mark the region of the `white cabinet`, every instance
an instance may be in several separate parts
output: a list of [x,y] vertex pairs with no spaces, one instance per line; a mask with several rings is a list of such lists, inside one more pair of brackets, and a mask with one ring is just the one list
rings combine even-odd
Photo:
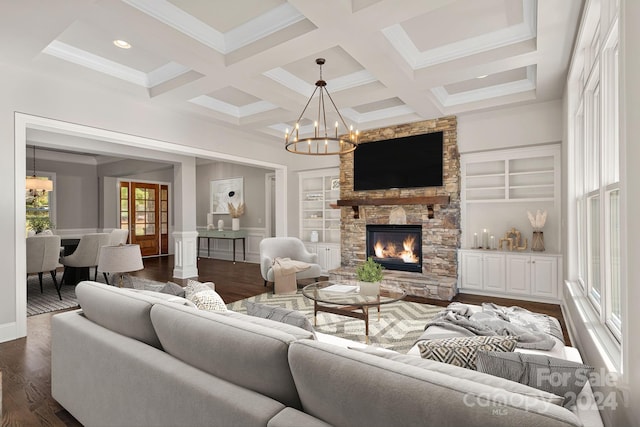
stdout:
[[337,200],[340,194],[339,183],[339,169],[333,168],[318,171],[302,172],[299,175],[300,227],[299,238],[305,242],[314,243],[312,236],[317,235],[317,243],[340,243],[340,210],[337,206]]
[[483,288],[493,292],[505,292],[505,277],[504,273],[505,269],[505,255],[497,253],[487,253],[483,255]]
[[461,289],[468,290],[486,290],[496,292],[505,292],[505,277],[504,273],[505,257],[503,254],[493,252],[469,251],[461,251],[461,281]]
[[308,252],[315,253],[318,255],[318,263],[321,267],[323,273],[328,273],[329,270],[339,268],[341,264],[341,253],[339,244],[323,243],[313,243],[305,242]]
[[545,254],[518,253],[495,251],[471,250],[460,250],[460,292],[476,293],[506,297],[521,298],[540,300],[559,300],[559,284],[561,280],[558,273],[561,262],[561,255]]

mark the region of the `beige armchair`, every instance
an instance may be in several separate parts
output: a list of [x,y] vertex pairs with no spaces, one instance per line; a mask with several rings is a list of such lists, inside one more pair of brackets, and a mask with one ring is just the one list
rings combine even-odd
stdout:
[[261,274],[264,280],[264,287],[269,282],[274,282],[275,278],[274,271],[272,267],[275,257],[287,258],[312,264],[310,268],[296,273],[296,280],[312,278],[317,280],[321,274],[321,267],[318,263],[318,258],[317,254],[308,252],[304,244],[300,239],[293,237],[275,237],[273,238],[266,238],[261,241],[259,246],[260,254],[260,264]]
[[56,277],[56,269],[63,266],[59,262],[59,254],[61,239],[59,235],[38,235],[26,238],[27,270],[27,274],[32,274],[37,273],[42,294],[43,288],[42,280],[43,272],[50,272],[60,300],[62,300],[58,283]]
[[61,282],[61,286],[64,282],[68,267],[75,268],[88,268],[95,267],[94,282],[97,278],[97,268],[100,248],[109,244],[110,237],[110,233],[91,233],[82,236],[76,250],[71,254],[62,258],[61,261],[65,268]]

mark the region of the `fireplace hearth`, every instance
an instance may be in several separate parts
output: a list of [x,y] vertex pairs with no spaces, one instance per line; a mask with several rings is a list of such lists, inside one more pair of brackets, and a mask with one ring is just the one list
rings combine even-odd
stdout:
[[366,257],[371,257],[387,269],[414,272],[422,272],[422,225],[366,225]]

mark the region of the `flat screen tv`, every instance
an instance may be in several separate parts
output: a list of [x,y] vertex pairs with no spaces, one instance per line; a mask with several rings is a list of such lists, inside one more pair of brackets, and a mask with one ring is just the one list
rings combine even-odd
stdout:
[[443,132],[430,133],[379,141],[360,144],[354,152],[354,191],[399,188],[443,186]]

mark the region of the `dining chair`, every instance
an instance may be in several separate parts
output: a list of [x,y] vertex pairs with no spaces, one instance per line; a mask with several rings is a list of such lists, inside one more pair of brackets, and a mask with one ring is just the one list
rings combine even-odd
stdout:
[[60,289],[56,278],[57,268],[62,266],[59,262],[59,251],[61,239],[59,235],[38,235],[26,238],[27,270],[27,275],[37,273],[38,275],[41,294],[43,291],[43,285],[42,280],[43,272],[48,272],[50,273],[60,300],[62,300]]
[[122,244],[123,245],[127,243],[128,236],[129,232],[127,229],[113,229],[110,234],[109,244],[107,245],[112,246],[117,246]]
[[110,235],[109,233],[91,233],[82,236],[75,251],[71,254],[62,258],[61,261],[65,268],[63,274],[61,285],[64,283],[66,274],[68,268],[95,268],[94,281],[97,281],[97,266],[101,247],[104,246],[109,245]]

